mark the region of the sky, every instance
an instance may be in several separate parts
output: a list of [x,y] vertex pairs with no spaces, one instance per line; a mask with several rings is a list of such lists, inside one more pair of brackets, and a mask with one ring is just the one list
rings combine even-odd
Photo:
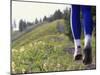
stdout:
[[45,16],[49,16],[53,14],[55,11],[55,10],[60,9],[62,12],[67,6],[69,9],[70,5],[55,4],[51,4],[41,3],[37,3],[23,2],[18,2],[12,1],[12,23],[15,19],[17,26],[18,24],[20,19],[25,19],[23,20],[33,22],[37,17],[38,21],[41,17],[41,19]]

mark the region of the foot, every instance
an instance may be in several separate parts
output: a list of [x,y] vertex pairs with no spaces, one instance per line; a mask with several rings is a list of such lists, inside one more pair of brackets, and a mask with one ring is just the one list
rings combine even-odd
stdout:
[[88,46],[84,48],[83,53],[83,64],[86,65],[93,63],[92,62],[92,50],[91,46]]
[[79,45],[76,51],[75,49],[74,56],[74,60],[81,60],[82,58],[81,47]]

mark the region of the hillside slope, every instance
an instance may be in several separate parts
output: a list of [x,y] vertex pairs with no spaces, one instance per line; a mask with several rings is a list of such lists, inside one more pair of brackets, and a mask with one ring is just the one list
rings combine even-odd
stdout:
[[[58,71],[73,70],[77,70],[86,69],[83,67],[85,67],[82,63],[73,61],[73,57],[67,50],[66,52],[66,48],[71,49],[69,48],[73,48],[73,44],[64,33],[66,33],[66,27],[64,21],[65,20],[56,20],[56,21],[49,23],[41,25],[35,29],[32,30],[32,31],[25,34],[24,35],[13,42],[12,43],[12,73],[23,73],[40,72],[45,72]],[[95,39],[93,42],[94,50],[95,48]],[[92,51],[95,52],[95,50]]]

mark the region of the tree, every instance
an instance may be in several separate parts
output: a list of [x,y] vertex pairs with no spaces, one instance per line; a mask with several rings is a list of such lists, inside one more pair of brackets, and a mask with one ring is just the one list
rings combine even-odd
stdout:
[[49,22],[55,21],[54,20],[53,15],[50,15],[47,20]]
[[93,34],[96,38],[96,6],[92,6],[91,12],[92,12],[93,21],[93,25],[94,31],[93,29]]
[[30,22],[27,22],[27,26],[31,26],[35,23]]
[[71,20],[69,19],[70,17],[70,13],[71,9],[70,8],[66,8],[63,12],[63,18],[66,20]]
[[66,8],[63,12],[64,12],[63,15],[63,17],[65,21],[66,26],[66,30],[65,35],[67,35],[71,41],[73,41],[72,38],[73,40],[71,28],[70,17],[71,9]]
[[38,24],[39,23],[37,19],[37,17],[35,20],[35,24]]
[[19,22],[19,31],[22,31],[20,32],[24,31],[27,27],[27,26],[26,22],[21,19]]
[[55,12],[53,16],[54,20],[61,19],[63,15],[61,11],[59,10],[55,11]]
[[42,19],[41,18],[39,22],[42,23]]
[[23,21],[22,18],[19,22],[19,31],[23,31]]
[[13,27],[16,28],[16,21],[14,19]]
[[48,20],[46,16],[44,16],[43,21],[47,21]]

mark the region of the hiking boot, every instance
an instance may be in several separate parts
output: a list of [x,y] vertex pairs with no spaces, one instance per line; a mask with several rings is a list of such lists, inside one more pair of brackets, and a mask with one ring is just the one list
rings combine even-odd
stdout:
[[84,48],[83,53],[83,64],[86,65],[93,63],[92,62],[92,50],[91,46],[88,46]]
[[81,47],[79,45],[76,51],[74,51],[74,60],[81,60],[82,58]]

